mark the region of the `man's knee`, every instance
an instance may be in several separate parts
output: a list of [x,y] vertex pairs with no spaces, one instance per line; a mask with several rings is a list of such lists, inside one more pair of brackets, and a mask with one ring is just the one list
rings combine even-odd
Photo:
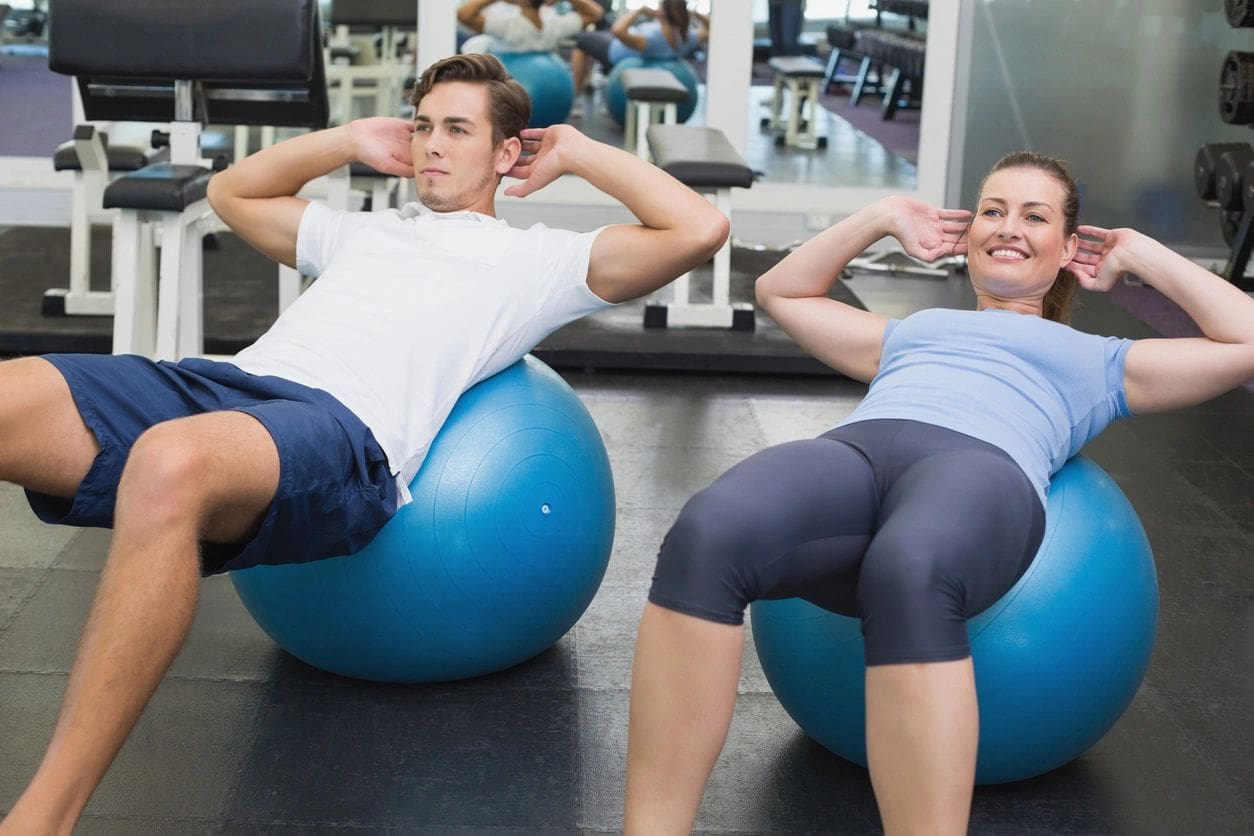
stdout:
[[165,422],[153,426],[140,435],[133,445],[119,483],[117,511],[120,518],[132,514],[153,525],[183,522],[191,523],[203,519],[209,500],[204,473],[209,459],[206,451],[179,431],[177,422]]

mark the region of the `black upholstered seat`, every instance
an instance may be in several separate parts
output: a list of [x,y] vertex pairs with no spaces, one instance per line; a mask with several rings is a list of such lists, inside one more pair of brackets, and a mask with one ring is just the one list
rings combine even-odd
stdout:
[[768,61],[768,65],[773,72],[789,77],[800,78],[822,78],[825,72],[825,65],[812,58],[805,56],[781,56],[772,58]]
[[[112,146],[108,144],[106,135],[101,132],[100,137],[105,151],[109,171],[135,171],[147,164],[148,160],[144,151],[136,146]],[[74,144],[72,140],[57,147],[53,155],[54,170],[81,170],[82,167]]]
[[208,182],[213,172],[201,166],[158,163],[123,176],[105,188],[103,204],[104,208],[113,208],[180,212],[193,203],[205,197]]
[[656,125],[649,128],[647,137],[656,165],[690,187],[710,189],[733,187],[749,188],[754,181],[754,172],[746,164],[721,131],[716,129],[675,125]]
[[658,68],[631,68],[623,71],[621,75],[622,88],[628,99],[656,102],[686,102],[690,92],[669,70]]

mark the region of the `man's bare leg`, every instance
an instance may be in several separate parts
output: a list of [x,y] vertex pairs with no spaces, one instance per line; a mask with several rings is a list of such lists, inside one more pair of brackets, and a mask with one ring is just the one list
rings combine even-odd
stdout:
[[229,542],[245,539],[255,530],[278,486],[279,462],[274,442],[261,424],[243,413],[223,412],[176,420],[153,427],[136,442],[119,486],[113,543],[69,678],[63,705],[51,742],[34,779],[0,827],[0,834],[68,834],[182,645],[195,613],[199,584],[199,541],[206,540]]
[[0,481],[8,481],[55,496],[71,498],[100,450],[97,441],[80,416],[65,379],[51,363],[41,358],[25,358],[0,362]]

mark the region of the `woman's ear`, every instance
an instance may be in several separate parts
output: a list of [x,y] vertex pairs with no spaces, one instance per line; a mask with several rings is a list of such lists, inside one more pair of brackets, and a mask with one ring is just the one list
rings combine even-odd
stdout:
[[1065,244],[1063,255],[1060,265],[1060,269],[1069,264],[1076,254],[1078,247],[1078,235],[1073,232],[1068,238]]
[[497,152],[494,169],[497,174],[504,175],[513,168],[521,154],[521,140],[517,137],[510,137],[503,142]]

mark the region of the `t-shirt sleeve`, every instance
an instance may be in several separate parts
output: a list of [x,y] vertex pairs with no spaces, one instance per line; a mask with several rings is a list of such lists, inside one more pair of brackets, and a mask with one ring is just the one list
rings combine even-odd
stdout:
[[554,317],[568,316],[561,324],[612,304],[596,295],[587,284],[591,252],[597,237],[607,227],[602,227],[590,232],[579,233],[562,230],[545,230],[545,239],[541,250],[548,258],[537,273],[545,284],[540,296],[542,317],[548,318],[543,309],[552,308]]
[[320,275],[341,245],[351,226],[352,213],[342,210],[335,210],[319,202],[310,201],[302,215],[297,234],[297,269],[303,276],[316,277]]
[[1110,408],[1110,421],[1131,417],[1132,413],[1126,400],[1125,381],[1126,360],[1128,351],[1134,340],[1109,336],[1105,341],[1106,390]]

